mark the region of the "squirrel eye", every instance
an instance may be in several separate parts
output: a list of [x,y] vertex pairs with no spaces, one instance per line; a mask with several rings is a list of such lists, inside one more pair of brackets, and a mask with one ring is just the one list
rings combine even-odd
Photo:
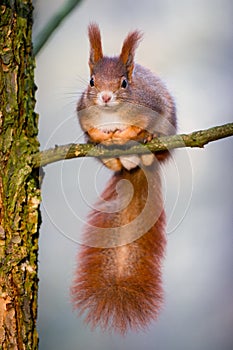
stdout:
[[90,82],[90,86],[93,87],[94,87],[95,83],[94,84],[94,79],[95,78],[91,77]]
[[128,84],[127,79],[123,79],[121,83],[121,87],[125,89],[126,88]]

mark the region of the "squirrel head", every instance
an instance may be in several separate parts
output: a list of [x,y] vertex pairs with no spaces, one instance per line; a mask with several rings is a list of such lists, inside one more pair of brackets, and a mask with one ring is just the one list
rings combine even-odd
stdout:
[[[110,69],[121,70],[125,73],[122,74],[123,77],[125,75],[128,81],[131,82],[132,75],[134,66],[134,61],[135,51],[143,35],[137,30],[130,32],[124,41],[119,57],[110,58],[103,55],[101,37],[99,26],[95,23],[91,23],[88,28],[88,32],[90,45],[90,51],[89,64],[91,76],[95,73],[97,67],[101,66],[101,67],[109,65],[111,66]],[[123,88],[126,82],[122,82]],[[115,62],[115,68],[113,66]]]

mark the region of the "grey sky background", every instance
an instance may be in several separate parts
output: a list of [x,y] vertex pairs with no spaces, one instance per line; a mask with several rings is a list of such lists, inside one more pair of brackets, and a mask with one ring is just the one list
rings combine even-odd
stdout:
[[[102,350],[135,349],[178,350],[229,350],[233,348],[233,260],[232,256],[233,238],[232,200],[233,196],[232,176],[233,172],[232,139],[226,139],[209,144],[205,149],[176,150],[171,161],[162,170],[165,202],[168,220],[168,245],[164,268],[164,285],[166,300],[158,322],[151,324],[146,333],[130,333],[124,338],[114,335],[103,334],[100,330],[91,331],[72,309],[69,291],[75,267],[80,235],[86,216],[111,174],[94,159],[83,159],[60,162],[46,167],[42,191],[43,196],[40,247],[40,282],[38,326],[41,350],[71,350],[75,349]],[[118,54],[124,38],[130,30],[137,28],[144,32],[144,39],[137,50],[136,61],[149,68],[164,80],[176,100],[179,132],[187,132],[231,122],[233,118],[232,106],[233,76],[233,3],[229,0],[156,0],[133,1],[129,0],[85,0],[62,24],[37,57],[36,79],[37,87],[37,110],[40,115],[40,134],[41,150],[55,145],[84,141],[75,113],[77,100],[89,81],[87,26],[90,21],[96,21],[101,27],[104,51],[108,55]],[[60,0],[36,0],[34,4],[34,37],[64,1]]]

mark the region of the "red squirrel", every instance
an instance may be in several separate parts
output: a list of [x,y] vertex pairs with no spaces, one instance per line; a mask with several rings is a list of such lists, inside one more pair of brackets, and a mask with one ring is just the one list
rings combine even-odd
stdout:
[[[145,329],[152,320],[157,319],[163,300],[161,269],[166,246],[165,225],[165,214],[163,206],[159,164],[169,157],[169,151],[152,154],[120,156],[116,158],[106,158],[101,161],[114,173],[95,208],[91,212],[84,230],[83,239],[84,243],[80,248],[77,268],[71,291],[73,304],[80,314],[86,313],[86,322],[93,328],[100,326],[103,330],[114,331],[124,335],[128,330]],[[176,114],[174,101],[167,89],[160,79],[149,70],[134,62],[135,51],[142,37],[139,31],[130,32],[124,41],[120,55],[115,57],[108,57],[103,55],[100,31],[98,25],[91,23],[88,28],[90,47],[89,65],[90,69],[90,81],[88,87],[82,94],[77,106],[78,119],[88,141],[97,144],[124,144],[130,141],[145,143],[158,136],[176,134]]]

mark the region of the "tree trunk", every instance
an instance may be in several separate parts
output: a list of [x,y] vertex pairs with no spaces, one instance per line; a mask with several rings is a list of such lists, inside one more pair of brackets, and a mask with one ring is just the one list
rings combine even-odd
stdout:
[[39,171],[32,168],[32,155],[38,151],[39,145],[37,140],[38,124],[38,118],[34,111],[35,102],[34,67],[34,59],[32,51],[31,35],[32,31],[32,2],[28,0],[13,0],[9,1],[1,1],[0,12],[0,138],[0,256],[1,260],[0,273],[0,349],[38,349],[38,338],[36,328],[38,282],[37,269],[39,206],[40,202]]

